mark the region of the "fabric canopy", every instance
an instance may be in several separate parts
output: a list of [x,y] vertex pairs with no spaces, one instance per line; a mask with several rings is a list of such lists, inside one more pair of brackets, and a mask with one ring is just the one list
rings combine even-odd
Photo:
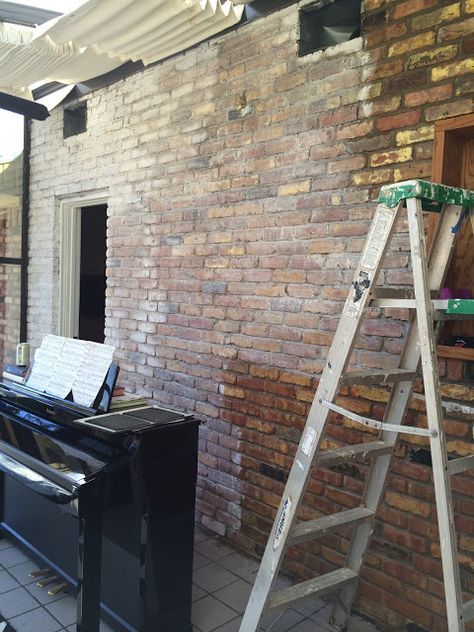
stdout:
[[0,22],[0,90],[27,97],[32,83],[55,81],[68,84],[84,81],[105,73],[130,60],[135,61],[141,60],[145,65],[158,61],[200,42],[240,21],[244,8],[229,1],[213,0],[89,0],[84,4],[68,14],[47,22],[36,28],[26,27]]

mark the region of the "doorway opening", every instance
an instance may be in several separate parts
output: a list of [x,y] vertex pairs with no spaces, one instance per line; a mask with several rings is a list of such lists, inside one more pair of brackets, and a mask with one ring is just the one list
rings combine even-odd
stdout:
[[106,243],[107,205],[102,199],[93,201],[69,202],[62,204],[62,219],[60,269],[60,320],[59,333],[63,336],[103,343],[105,336]]
[[81,207],[81,248],[80,252],[78,336],[80,340],[89,340],[100,343],[104,343],[105,313],[106,272],[106,232],[107,206],[103,204],[94,206]]
[[[474,114],[439,120],[435,125],[435,137],[433,159],[433,181],[451,186],[474,190]],[[472,216],[461,224],[444,284],[447,292],[453,294],[453,298],[474,298],[474,226]],[[447,357],[474,360],[474,321],[445,322],[440,337],[441,347],[438,354]],[[431,220],[430,233],[434,230],[435,216]]]

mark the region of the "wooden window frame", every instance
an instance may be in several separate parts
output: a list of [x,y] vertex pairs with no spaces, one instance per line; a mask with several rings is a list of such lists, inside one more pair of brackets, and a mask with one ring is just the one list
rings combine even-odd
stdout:
[[[465,115],[436,121],[435,126],[432,165],[432,181],[438,183],[457,187],[461,186],[460,180],[462,172],[462,163],[463,157],[461,147],[464,139],[474,137],[474,114]],[[438,345],[438,357],[474,361],[474,349],[467,348]],[[431,213],[428,222],[428,243],[432,238],[437,220],[437,216]],[[453,153],[457,160],[453,159]]]

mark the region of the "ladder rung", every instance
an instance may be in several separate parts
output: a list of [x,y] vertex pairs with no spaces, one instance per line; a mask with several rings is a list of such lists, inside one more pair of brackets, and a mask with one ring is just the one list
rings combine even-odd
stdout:
[[[441,400],[441,406],[445,409],[447,413],[453,413],[465,415],[474,415],[474,407],[447,400]],[[425,401],[425,397],[424,394],[418,393],[413,393],[411,398],[423,401]]]
[[393,288],[375,287],[371,289],[370,296],[370,300],[379,299],[414,299],[414,290],[410,288]]
[[382,441],[373,441],[364,443],[335,448],[317,452],[315,456],[315,465],[326,467],[343,463],[352,460],[359,459],[363,460],[369,457],[389,454],[393,451],[393,446]]
[[362,416],[336,405],[321,398],[320,403],[331,410],[340,414],[362,425],[390,432],[395,432],[405,434],[409,434],[421,436],[436,437],[438,433],[434,430],[409,426],[405,426],[387,423]]
[[[371,290],[370,295],[370,300],[381,299],[415,299],[415,294],[413,288],[392,288],[376,287]],[[430,290],[430,299],[438,299],[439,290]]]
[[413,381],[416,375],[416,372],[403,369],[394,369],[392,370],[378,371],[374,370],[366,371],[353,371],[347,372],[341,380],[341,384],[345,385],[358,384],[375,384],[382,385],[391,384],[396,382],[409,381]]
[[448,470],[451,475],[464,472],[474,468],[474,455],[470,455],[453,459],[448,462]]
[[472,599],[463,604],[463,614],[464,620],[465,622],[469,621],[474,618],[474,599]]
[[291,531],[288,537],[288,544],[292,545],[317,538],[322,537],[332,530],[344,525],[355,524],[371,519],[375,515],[373,510],[363,507],[359,507],[353,509],[347,510],[312,520],[298,523]]
[[358,575],[352,570],[348,568],[342,568],[301,583],[295,585],[277,592],[270,596],[268,603],[268,608],[270,609],[282,607],[311,595],[321,596],[340,589],[348,583],[357,579]]
[[[417,300],[414,298],[377,298],[371,300],[370,305],[372,307],[394,308],[411,309],[416,309],[417,305]],[[448,306],[448,300],[436,299],[431,299],[432,308],[435,310],[447,310]]]
[[471,321],[474,319],[473,314],[469,313],[456,313],[435,309],[432,313],[432,317],[434,321],[462,321],[466,320]]
[[[434,320],[472,320],[474,315],[473,306],[474,300],[468,299],[431,299],[431,304],[433,309],[432,316]],[[385,297],[383,298],[372,298],[370,302],[370,307],[405,309],[416,309],[418,301],[414,298],[402,298]]]

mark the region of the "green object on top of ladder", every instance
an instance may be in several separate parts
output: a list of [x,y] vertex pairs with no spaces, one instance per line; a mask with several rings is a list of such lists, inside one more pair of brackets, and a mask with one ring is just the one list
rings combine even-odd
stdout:
[[445,313],[452,314],[474,314],[474,299],[449,299],[447,308]]
[[419,198],[422,200],[423,210],[429,211],[440,212],[442,204],[448,204],[474,208],[474,191],[437,184],[422,180],[410,180],[382,187],[378,200],[379,203],[382,203],[391,208],[396,207],[400,201],[409,198]]

